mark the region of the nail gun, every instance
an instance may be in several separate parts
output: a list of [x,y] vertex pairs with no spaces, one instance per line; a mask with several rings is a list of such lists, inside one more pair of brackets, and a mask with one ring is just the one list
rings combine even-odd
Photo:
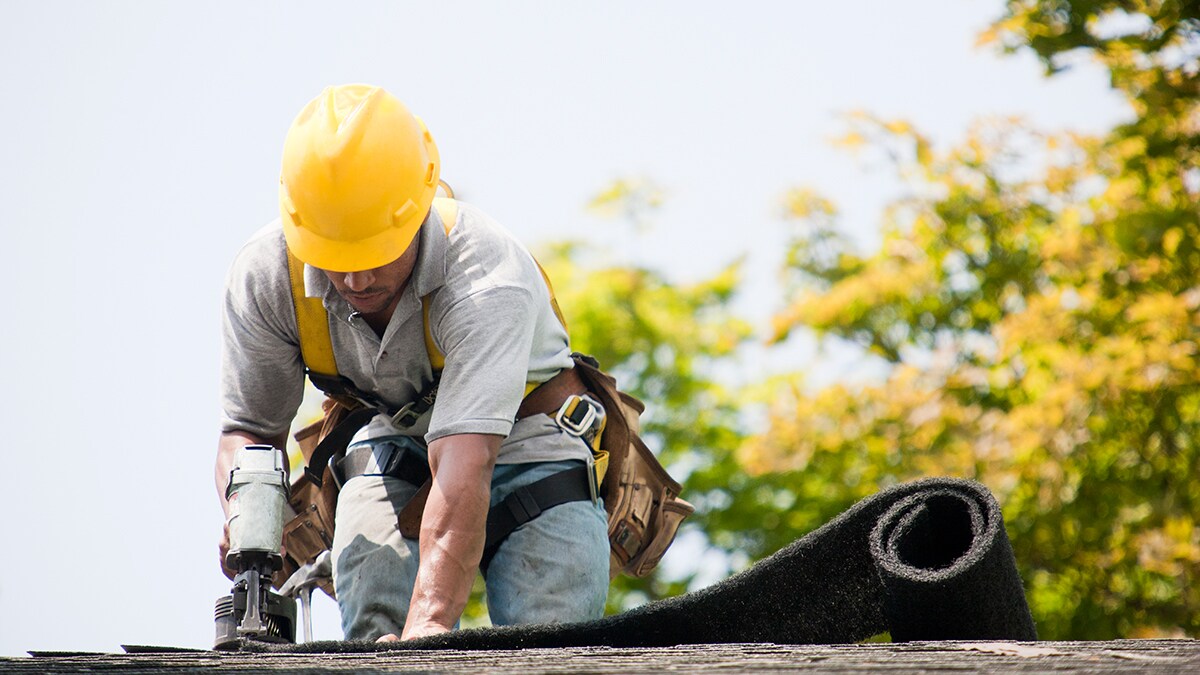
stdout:
[[271,591],[272,576],[283,564],[281,551],[284,510],[287,502],[288,484],[281,451],[269,445],[247,445],[237,451],[226,494],[229,506],[229,532],[230,548],[226,558],[226,565],[237,572],[231,593],[218,599],[215,608],[216,634],[214,649],[237,649],[243,639],[295,643],[296,605],[294,600]]

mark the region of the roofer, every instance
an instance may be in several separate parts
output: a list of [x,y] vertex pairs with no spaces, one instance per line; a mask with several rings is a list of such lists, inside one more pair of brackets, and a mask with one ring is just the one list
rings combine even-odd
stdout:
[[[425,125],[387,91],[363,84],[329,87],[300,111],[285,140],[280,191],[281,217],[253,235],[237,255],[228,278],[224,304],[221,391],[223,415],[215,475],[222,506],[234,452],[243,445],[263,443],[281,447],[301,401],[306,368],[289,271],[289,254],[302,262],[302,294],[323,304],[337,371],[359,397],[379,410],[356,434],[334,464],[340,488],[332,546],[334,584],[347,639],[406,639],[448,631],[458,623],[483,554],[488,509],[522,486],[590,464],[588,437],[555,421],[564,396],[530,391],[572,367],[571,349],[548,284],[525,246],[478,208],[459,202],[432,209],[440,178],[440,155]],[[547,508],[505,538],[485,564],[488,610],[494,625],[585,620],[602,616],[609,579],[609,547],[603,503],[586,497]],[[431,475],[417,542],[402,536],[397,515]],[[439,384],[431,358],[444,355]],[[432,407],[403,408],[421,399],[433,399]],[[423,409],[415,421],[403,416]]]

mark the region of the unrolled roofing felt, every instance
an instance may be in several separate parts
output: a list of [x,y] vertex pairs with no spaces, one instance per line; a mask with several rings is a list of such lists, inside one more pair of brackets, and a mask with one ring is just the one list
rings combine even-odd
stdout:
[[242,650],[324,653],[426,649],[506,649],[598,646],[641,647],[728,643],[827,644],[857,642],[886,631],[896,640],[1036,640],[1036,634],[997,501],[983,485],[959,479],[931,478],[892,487],[859,502],[833,520],[747,570],[710,587],[593,621],[569,624],[514,626],[463,630],[405,642],[385,643],[325,641],[293,645],[243,644]]

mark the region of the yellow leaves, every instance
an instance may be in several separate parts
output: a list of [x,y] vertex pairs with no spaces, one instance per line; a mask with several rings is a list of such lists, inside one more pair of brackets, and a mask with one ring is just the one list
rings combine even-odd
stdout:
[[1135,539],[1138,563],[1143,569],[1173,577],[1180,575],[1183,571],[1185,565],[1193,565],[1200,562],[1200,531],[1190,516],[1178,515],[1166,519],[1161,527],[1142,531]]
[[[997,328],[997,333],[1000,337],[1001,355],[1002,359],[1009,359],[1020,353],[1028,354],[1028,348],[1031,344],[1042,345],[1049,341],[1051,346],[1060,340],[1067,340],[1072,333],[1073,323],[1063,309],[1062,292],[1051,292],[1031,296],[1026,299],[1026,311],[1010,314],[1002,320]],[[1087,303],[1086,297],[1079,296],[1078,303]]]
[[916,463],[905,474],[974,475],[974,465],[979,458],[968,440],[982,416],[979,407],[963,407],[939,389],[940,380],[911,367],[899,367],[885,384],[852,389],[837,385],[809,395],[787,386],[780,387],[770,410],[770,432],[748,439],[735,454],[741,466],[751,474],[816,470],[863,478],[897,465],[902,456]]
[[1085,251],[1085,239],[1081,224],[1081,215],[1079,209],[1067,209],[1060,216],[1056,228],[1043,239],[1042,248],[1043,255],[1050,261],[1058,262],[1079,260]]
[[977,48],[993,44],[999,40],[1000,34],[1000,30],[998,26],[994,24],[979,33],[973,45]]
[[606,188],[594,196],[587,206],[590,208],[600,210],[606,210],[617,204],[621,203],[631,193],[632,189],[626,181],[622,180],[615,181]]
[[1060,194],[1065,193],[1073,187],[1076,181],[1076,174],[1074,170],[1057,167],[1049,167],[1046,172],[1045,180],[1044,184],[1051,193]]
[[863,272],[838,282],[821,295],[804,293],[784,310],[773,318],[773,339],[777,340],[795,325],[804,324],[819,330],[843,323],[860,319],[875,308],[892,303],[902,303],[913,297],[936,292],[937,286],[935,268],[930,260],[904,261],[889,260],[867,268]]
[[1019,359],[1025,372],[1020,385],[1027,404],[1013,408],[1008,415],[1009,424],[1026,431],[1016,446],[1031,450],[1042,445],[1060,454],[1071,452],[1093,439],[1086,423],[1091,404],[1110,405],[1135,392],[1148,392],[1200,382],[1200,370],[1196,366],[1197,343],[1193,340],[1195,319],[1187,298],[1166,293],[1144,294],[1118,314],[1123,331],[1095,336],[1090,331],[1090,321],[1084,318],[1109,303],[1100,304],[1087,292],[1064,304],[1065,292],[1054,292],[1029,298],[1028,311],[1007,317],[1002,326],[1002,359]]
[[789,337],[791,330],[801,324],[803,320],[803,301],[796,301],[770,318],[770,330],[767,340],[767,344],[776,344],[785,340]]
[[1014,40],[1020,33],[1025,24],[1025,20],[1021,15],[1009,16],[995,22],[977,35],[974,45],[977,48],[992,45],[1002,41],[1009,42]]
[[914,159],[919,166],[926,167],[934,160],[928,139],[918,133],[912,124],[903,120],[884,120],[864,111],[858,110],[846,114],[845,118],[849,125],[848,131],[831,139],[831,145],[856,153],[867,147],[890,149],[887,155],[900,161],[899,155],[893,149],[911,144],[911,155],[906,151],[904,159]]
[[850,151],[856,151],[866,145],[868,141],[864,135],[857,131],[851,131],[832,139],[832,145],[846,149]]
[[1184,233],[1182,229],[1178,227],[1172,227],[1165,232],[1162,241],[1162,246],[1164,254],[1172,257],[1178,250],[1178,248],[1184,237]]
[[1131,160],[1138,159],[1145,156],[1147,149],[1147,138],[1140,136],[1130,136],[1118,140],[1110,144],[1109,148],[1115,156],[1123,160]]
[[832,202],[810,189],[804,188],[795,188],[788,191],[784,197],[784,204],[787,215],[792,218],[805,219],[814,216],[834,216],[837,212],[836,206]]
[[595,209],[604,209],[616,204],[619,204],[634,197],[644,197],[648,203],[655,206],[662,205],[662,194],[661,189],[647,179],[619,179],[614,181],[606,188],[593,197],[588,206]]
[[919,165],[928,168],[932,164],[933,156],[930,144],[928,140],[921,136],[914,136],[915,148],[915,156]]
[[1136,283],[1142,284],[1147,282],[1159,275],[1164,271],[1166,264],[1162,258],[1156,255],[1153,255],[1143,258],[1131,261],[1125,268],[1131,280]]
[[1151,333],[1156,334],[1172,325],[1186,328],[1189,311],[1184,298],[1167,293],[1160,292],[1140,295],[1124,314],[1129,322],[1136,324],[1151,322],[1155,325]]

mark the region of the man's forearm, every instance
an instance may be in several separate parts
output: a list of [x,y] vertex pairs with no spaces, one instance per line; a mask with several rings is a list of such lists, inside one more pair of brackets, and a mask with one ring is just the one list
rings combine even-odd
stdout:
[[439,439],[430,444],[429,452],[433,481],[423,516],[420,539],[420,563],[403,637],[407,639],[449,630],[459,619],[467,601],[481,557],[485,540],[491,476],[501,439],[496,435],[462,434]]

